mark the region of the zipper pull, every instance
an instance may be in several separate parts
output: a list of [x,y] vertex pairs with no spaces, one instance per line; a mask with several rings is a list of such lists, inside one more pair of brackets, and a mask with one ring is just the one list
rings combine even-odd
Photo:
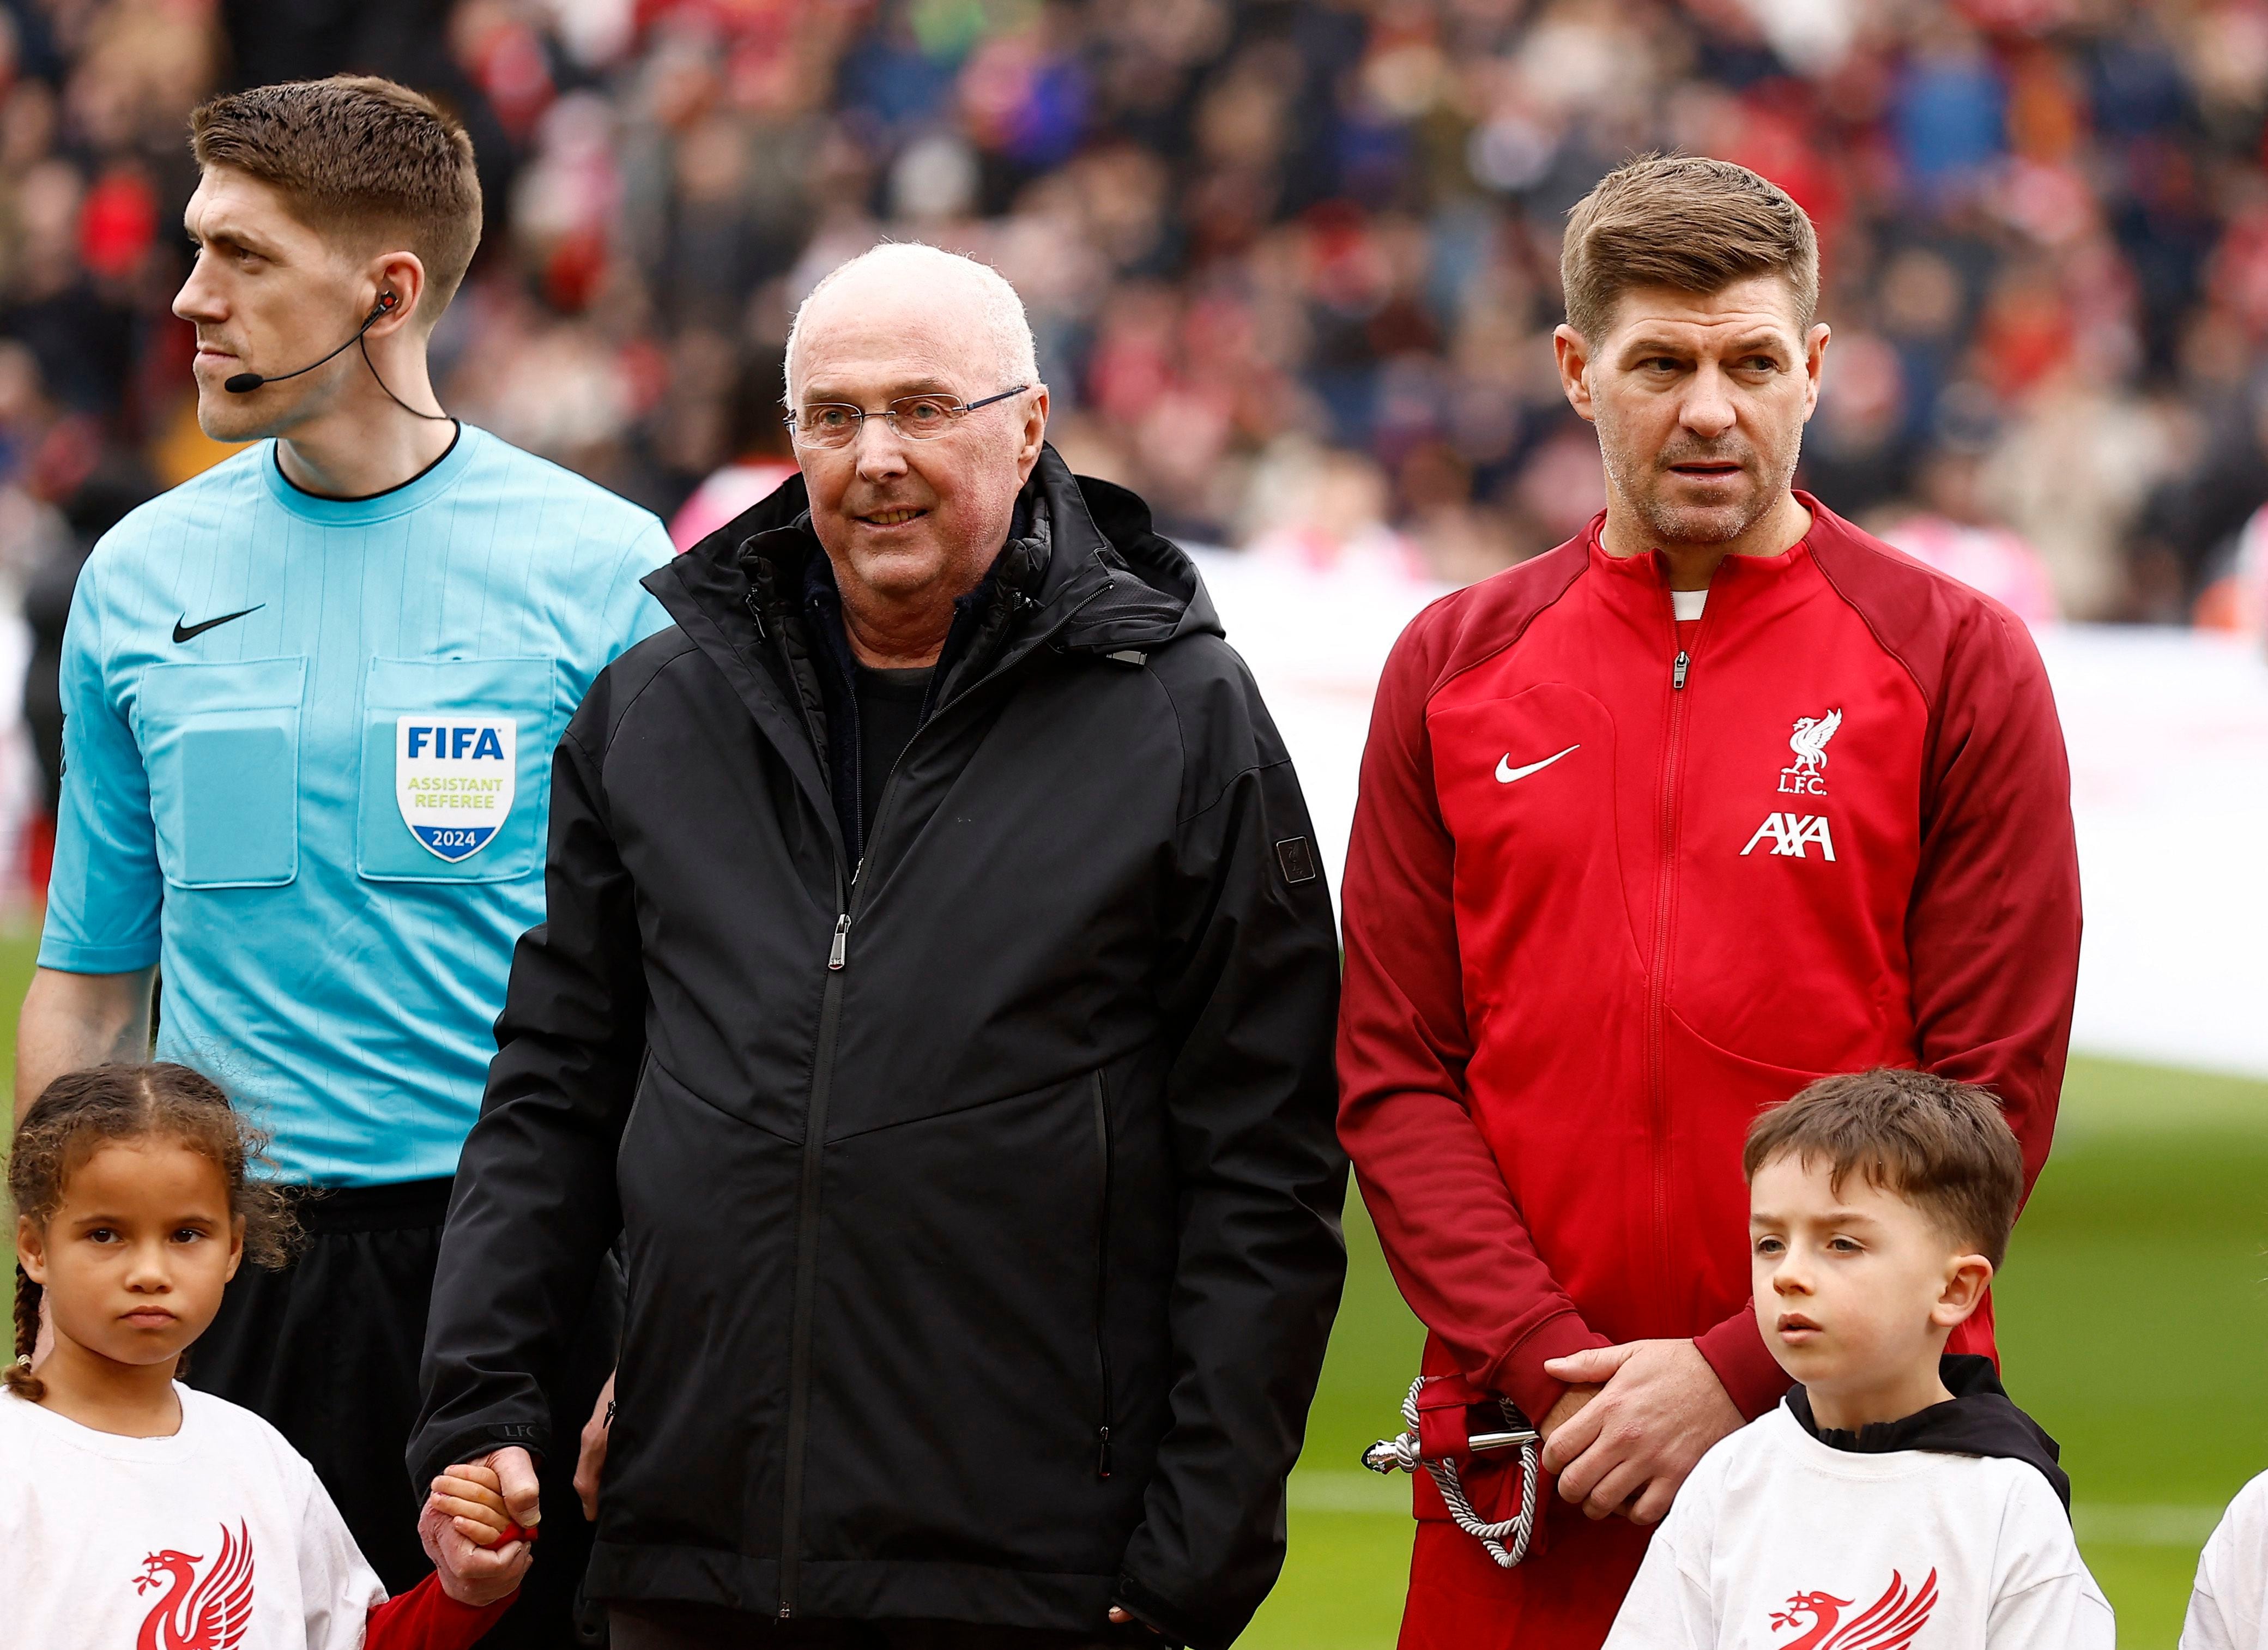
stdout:
[[828,971],[840,971],[844,968],[848,930],[851,919],[846,912],[840,915],[834,932],[827,964]]
[[1097,1477],[1106,1480],[1110,1477],[1112,1469],[1110,1442],[1110,1428],[1107,1425],[1098,1428]]
[[1682,690],[1686,684],[1690,661],[1689,653],[1682,649],[1675,656],[1673,671],[1673,690]]
[[757,593],[751,590],[746,600],[745,606],[755,623],[759,641],[769,640]]

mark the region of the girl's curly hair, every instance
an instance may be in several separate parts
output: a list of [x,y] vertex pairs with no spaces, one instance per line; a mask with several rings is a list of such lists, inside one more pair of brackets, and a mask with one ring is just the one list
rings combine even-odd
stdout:
[[[8,1163],[9,1196],[18,1215],[43,1226],[61,1205],[70,1175],[104,1145],[161,1136],[206,1156],[218,1167],[228,1186],[232,1213],[244,1220],[245,1255],[256,1263],[271,1268],[284,1265],[298,1237],[288,1190],[273,1179],[254,1177],[252,1168],[264,1163],[268,1138],[234,1109],[225,1094],[208,1078],[178,1064],[109,1064],[68,1073],[54,1079],[18,1120]],[[38,1335],[41,1287],[29,1278],[18,1260],[15,1276],[15,1357],[0,1375],[8,1390],[33,1402],[44,1397],[44,1384],[32,1373],[31,1359]]]

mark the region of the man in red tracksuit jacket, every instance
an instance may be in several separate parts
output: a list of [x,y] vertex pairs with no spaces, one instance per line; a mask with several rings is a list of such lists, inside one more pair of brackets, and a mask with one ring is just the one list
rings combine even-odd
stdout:
[[[1506,1571],[1453,1523],[1422,1474],[1404,1650],[1588,1650],[1601,1643],[1656,1522],[1701,1453],[1787,1389],[1752,1319],[1741,1141],[1752,1117],[1823,1073],[1911,1064],[1987,1086],[2000,1098],[2035,1178],[2048,1152],[2069,1029],[2080,924],[2066,760],[2049,687],[2029,635],[2005,608],[1872,539],[1790,485],[1825,352],[1812,227],[1783,192],[1737,166],[1673,157],[1631,163],[1572,213],[1563,259],[1570,319],[1554,338],[1570,401],[1599,428],[1609,505],[1577,540],[1429,607],[1396,644],[1378,692],[1345,877],[1341,1131],[1399,1285],[1429,1332],[1423,1368],[1511,1398],[1541,1424],[1557,1491],[1526,1562]],[[1476,1468],[1467,1483],[1500,1516],[1511,1493],[1505,1469]],[[1954,1352],[1992,1352],[1990,1304],[1955,1336]]]

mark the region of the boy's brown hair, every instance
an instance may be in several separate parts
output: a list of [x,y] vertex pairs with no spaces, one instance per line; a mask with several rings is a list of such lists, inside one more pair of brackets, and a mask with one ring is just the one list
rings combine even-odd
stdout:
[[1655,285],[1705,296],[1756,275],[1781,274],[1792,288],[1800,330],[1808,332],[1818,302],[1819,258],[1815,232],[1807,215],[1785,191],[1748,168],[1707,157],[1650,155],[1630,161],[1604,178],[1570,213],[1563,240],[1561,276],[1569,324],[1595,346],[1610,328],[1616,306],[1626,291]]
[[2022,1199],[2023,1164],[2021,1147],[1993,1096],[1983,1088],[1913,1070],[1881,1068],[1821,1079],[1755,1120],[1749,1131],[1742,1158],[1743,1174],[1750,1182],[1766,1164],[1791,1155],[1806,1166],[1825,1163],[1837,1190],[1851,1173],[1920,1207],[1953,1236],[1999,1267]]
[[424,266],[430,291],[419,319],[430,326],[453,296],[481,240],[482,203],[471,141],[462,124],[410,88],[375,77],[336,76],[327,79],[276,84],[217,97],[196,109],[190,118],[191,149],[200,167],[232,166],[279,190],[303,221],[320,232],[378,247],[382,241],[416,253]]

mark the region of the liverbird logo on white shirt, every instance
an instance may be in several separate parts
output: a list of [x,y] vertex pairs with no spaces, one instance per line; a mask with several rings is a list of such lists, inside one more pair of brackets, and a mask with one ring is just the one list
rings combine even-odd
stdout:
[[1843,724],[1843,711],[1837,707],[1819,717],[1802,716],[1794,721],[1789,745],[1796,758],[1794,764],[1781,770],[1778,791],[1787,794],[1825,795],[1824,769],[1827,762],[1826,747]]
[[1785,1609],[1772,1614],[1770,1624],[1775,1631],[1801,1625],[1808,1617],[1809,1630],[1778,1650],[1902,1650],[1911,1644],[1930,1617],[1938,1600],[1937,1573],[1933,1568],[1919,1589],[1910,1588],[1896,1570],[1886,1590],[1871,1606],[1845,1622],[1841,1616],[1854,1602],[1816,1589],[1791,1595]]
[[241,1643],[250,1622],[254,1599],[253,1545],[242,1521],[233,1536],[223,1524],[218,1555],[201,1580],[195,1573],[202,1557],[168,1549],[147,1556],[143,1574],[133,1580],[137,1594],[155,1587],[164,1590],[148,1614],[137,1637],[136,1650],[232,1650]]

